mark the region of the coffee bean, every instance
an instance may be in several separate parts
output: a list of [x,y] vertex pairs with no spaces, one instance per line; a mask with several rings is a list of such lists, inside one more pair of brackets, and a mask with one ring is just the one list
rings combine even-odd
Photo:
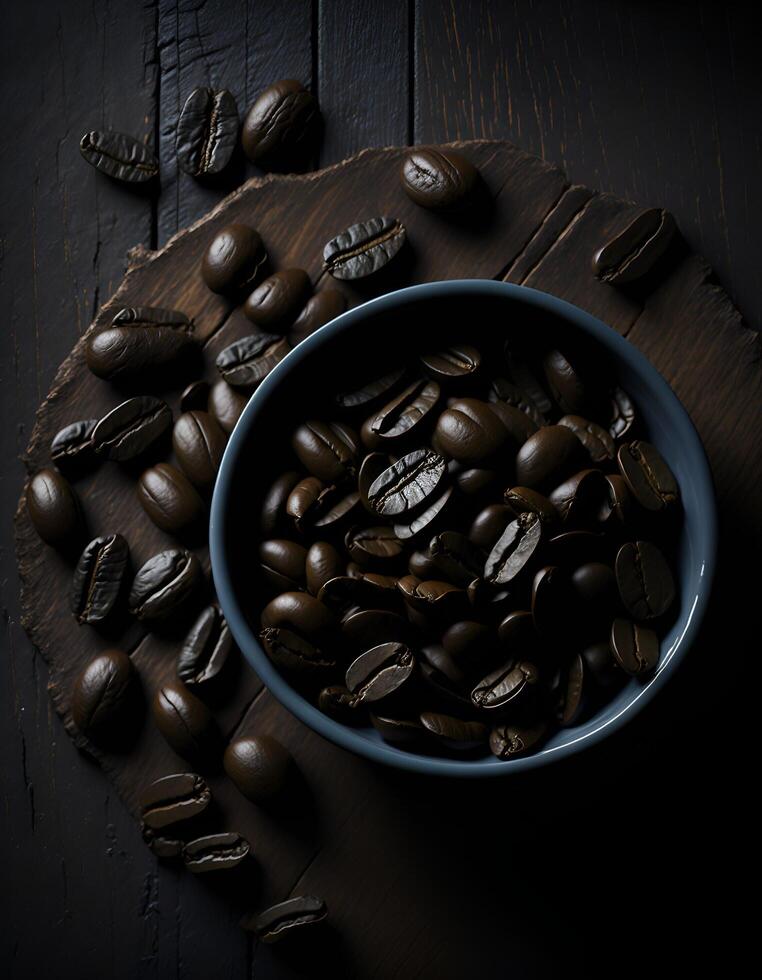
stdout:
[[247,288],[253,288],[267,260],[267,253],[260,235],[252,227],[234,222],[218,231],[205,252],[201,265],[201,275],[208,288],[216,293],[234,295]]
[[216,420],[222,429],[227,435],[231,434],[249,399],[248,395],[234,389],[225,380],[220,380],[211,387],[208,400],[208,411]]
[[547,417],[553,413],[553,405],[545,390],[525,357],[511,347],[511,340],[505,343],[504,351],[506,367],[509,376],[508,380],[522,391],[525,397],[541,415]]
[[560,533],[550,538],[546,555],[547,559],[554,564],[569,567],[575,567],[588,560],[603,561],[608,558],[608,546],[606,537],[601,533],[579,530]]
[[484,623],[474,621],[464,620],[452,624],[442,635],[442,647],[447,656],[460,668],[464,670],[470,670],[489,658],[494,651],[496,645],[494,632]]
[[207,408],[210,390],[210,386],[207,381],[200,380],[191,383],[183,390],[180,400],[180,404],[181,412],[185,413],[192,411],[205,411]]
[[487,742],[489,731],[486,725],[476,721],[465,720],[445,714],[433,712],[423,712],[420,716],[420,720],[425,729],[437,738],[445,747],[457,751],[467,751]]
[[632,497],[623,478],[616,474],[605,474],[605,495],[598,512],[597,518],[604,526],[614,528],[622,528],[627,526],[631,520],[634,507]]
[[580,654],[575,654],[567,666],[562,669],[556,704],[556,718],[560,727],[568,727],[574,725],[580,718],[585,708],[586,680],[586,673],[585,662]]
[[277,477],[268,489],[263,500],[260,519],[260,531],[264,537],[274,536],[288,525],[288,516],[286,512],[286,507],[289,495],[300,479],[300,474],[294,471],[289,471]]
[[411,650],[401,643],[387,642],[374,647],[359,656],[349,667],[346,673],[346,685],[348,690],[363,702],[375,702],[387,697],[396,692],[412,677],[416,664],[415,658]]
[[521,447],[516,458],[516,479],[518,484],[534,489],[543,489],[557,484],[581,458],[581,446],[573,432],[565,426],[553,425],[540,428]]
[[256,388],[267,375],[286,355],[290,348],[284,339],[271,334],[260,333],[255,335],[250,335],[234,342],[222,350],[216,358],[216,366],[225,381],[232,386],[249,390]]
[[80,142],[80,152],[84,159],[93,167],[112,178],[129,183],[142,183],[152,180],[159,174],[159,164],[157,158],[149,148],[129,135],[116,132],[91,131],[84,134]]
[[322,586],[317,598],[331,609],[340,610],[359,605],[374,608],[386,608],[398,605],[398,597],[396,587],[398,581],[396,577],[370,573],[338,576],[329,580]]
[[319,112],[316,100],[298,80],[286,79],[273,83],[258,96],[244,119],[241,139],[244,152],[250,161],[266,169],[281,169],[303,163],[317,132],[319,124]]
[[179,857],[182,853],[184,842],[178,837],[172,836],[172,834],[159,834],[147,826],[143,826],[142,831],[143,840],[157,858],[161,860],[170,860]]
[[464,589],[455,586],[448,582],[434,580],[418,581],[409,575],[398,580],[397,586],[404,600],[412,609],[420,612],[428,620],[437,622],[465,618],[469,609],[467,593]]
[[166,619],[181,609],[197,589],[203,577],[202,569],[197,557],[189,551],[180,549],[167,549],[148,559],[135,575],[129,595],[129,609],[141,621],[151,622]]
[[615,662],[608,642],[601,642],[590,645],[583,650],[581,655],[585,663],[587,673],[601,690],[609,690],[619,684],[624,678],[624,674]]
[[168,533],[175,534],[197,523],[204,512],[204,504],[197,492],[181,470],[167,463],[159,463],[141,473],[137,490],[137,496],[143,508],[152,521],[160,528]]
[[550,392],[562,411],[567,414],[581,413],[588,407],[589,395],[583,378],[561,351],[557,350],[550,350],[543,359],[543,369]]
[[404,225],[395,218],[382,216],[354,224],[328,242],[323,250],[323,258],[326,271],[335,278],[342,280],[355,280],[369,276],[384,268],[399,253],[406,241],[406,231]]
[[195,874],[212,872],[232,869],[239,865],[249,854],[250,846],[247,840],[237,833],[228,832],[204,836],[186,844],[183,849],[183,859],[185,868]]
[[51,459],[59,468],[64,469],[68,472],[74,472],[90,463],[93,457],[93,449],[91,441],[92,433],[97,423],[96,418],[74,422],[66,426],[58,432],[51,442],[50,451]]
[[[454,691],[465,681],[465,671],[447,651],[443,645],[434,644],[420,648],[420,665],[424,672],[427,667],[431,669],[426,672],[429,678],[435,677]],[[481,624],[464,624],[468,626]],[[455,624],[456,627],[462,624]]]
[[288,751],[275,739],[267,735],[254,736],[237,738],[230,742],[224,754],[223,763],[226,774],[246,798],[256,803],[268,800],[282,791],[285,785],[291,761]]
[[430,377],[442,384],[472,376],[479,371],[481,364],[481,355],[476,348],[463,344],[420,355],[419,360],[423,368]]
[[453,488],[449,486],[422,511],[406,523],[396,521],[393,526],[395,535],[402,540],[406,540],[432,534],[442,524],[452,508]]
[[403,554],[404,546],[403,542],[397,537],[392,528],[383,525],[364,528],[352,528],[345,537],[344,542],[346,549],[353,560],[362,566],[370,565],[383,566],[395,565]]
[[668,563],[659,549],[648,541],[636,541],[623,544],[616,557],[616,580],[622,601],[632,617],[637,620],[652,619],[662,615],[668,610],[675,598],[675,585]]
[[219,734],[213,717],[207,706],[183,684],[179,682],[166,682],[156,693],[153,703],[153,716],[158,729],[172,749],[183,758],[196,762],[209,761],[217,744]]
[[370,719],[373,726],[381,735],[386,742],[404,744],[420,740],[424,735],[425,731],[419,719],[393,718],[386,715],[380,715],[370,712]]
[[336,622],[334,614],[316,598],[304,592],[288,591],[274,598],[265,606],[261,616],[262,627],[284,627],[295,631],[308,638],[317,638],[328,633]]
[[491,751],[498,759],[507,760],[531,752],[541,745],[548,733],[548,726],[544,720],[531,725],[499,725],[492,729],[489,741]]
[[357,719],[357,711],[360,704],[359,698],[344,687],[337,685],[332,685],[321,689],[318,698],[318,705],[321,711],[338,721],[349,724],[354,723]]
[[96,538],[87,545],[81,555],[74,573],[71,600],[71,608],[79,623],[96,624],[103,621],[113,609],[122,589],[129,556],[129,548],[126,540],[119,533]]
[[488,710],[504,709],[508,707],[514,708],[525,703],[533,694],[539,680],[539,673],[536,666],[530,662],[509,660],[508,662],[482,679],[471,692],[471,700],[476,707]]
[[437,453],[426,449],[420,449],[403,456],[380,474],[373,482],[368,490],[368,503],[375,513],[384,517],[392,517],[413,512],[434,495],[445,474],[446,463],[444,458]]
[[559,419],[558,424],[569,428],[577,437],[588,453],[592,462],[601,463],[614,459],[616,455],[616,449],[614,440],[608,431],[601,426],[578,415],[565,415]]
[[404,644],[411,636],[410,624],[395,612],[382,609],[365,609],[349,613],[341,622],[341,631],[342,637],[348,646],[356,650],[367,650],[381,642],[394,642]]
[[329,486],[321,494],[318,501],[317,513],[314,519],[315,531],[339,534],[349,525],[358,519],[361,504],[359,493],[353,492],[347,494],[342,492],[339,487]]
[[341,408],[349,411],[359,409],[368,409],[373,405],[388,398],[401,381],[406,373],[404,368],[398,368],[380,377],[375,378],[358,388],[342,392],[335,396],[335,402]]
[[420,379],[411,383],[399,394],[365,421],[361,433],[364,444],[370,449],[377,449],[394,443],[398,440],[413,438],[431,416],[439,401],[441,390],[437,382]]
[[310,676],[324,674],[336,667],[336,660],[328,654],[322,653],[319,649],[297,634],[287,629],[268,627],[261,631],[260,640],[268,655],[277,666],[299,675]]
[[286,514],[292,518],[297,530],[304,530],[308,526],[308,522],[318,513],[321,497],[327,487],[317,477],[311,476],[300,479],[293,487],[289,493],[286,502]]
[[181,468],[190,481],[200,490],[209,492],[213,487],[226,445],[226,437],[217,421],[206,411],[194,410],[183,413],[174,424],[172,435],[173,448]]
[[210,605],[202,611],[186,636],[177,659],[176,670],[178,678],[189,688],[195,690],[204,690],[222,675],[231,658],[234,647],[233,640],[224,616],[216,606]]
[[492,411],[502,423],[509,436],[516,445],[521,445],[532,435],[537,431],[538,427],[529,415],[517,408],[502,401],[487,402]]
[[304,587],[306,566],[307,550],[303,545],[284,539],[269,539],[260,543],[259,550],[260,565],[266,582],[274,589],[281,591],[298,591]]
[[488,403],[469,398],[459,400],[441,414],[437,422],[433,440],[434,447],[443,453],[457,460],[470,463],[478,463],[494,456],[507,440],[508,432],[495,415]]
[[271,944],[298,933],[304,929],[318,924],[326,919],[328,913],[324,899],[310,895],[293,897],[292,898],[272,906],[257,916],[247,918],[241,923],[244,929],[255,932],[262,942]]
[[615,660],[625,673],[634,676],[640,676],[652,671],[658,662],[660,652],[658,635],[651,630],[623,618],[618,618],[613,621],[610,637],[610,647]]
[[226,167],[232,157],[237,143],[239,118],[235,99],[227,89],[217,91],[204,87],[200,87],[193,90],[187,99],[178,120],[176,140],[176,153],[180,169],[193,177],[203,177],[218,173]]
[[311,420],[298,427],[292,436],[291,445],[302,465],[313,475],[324,481],[339,482],[355,474],[359,449],[359,441],[355,432],[343,423],[327,423]]
[[535,513],[525,513],[509,524],[492,549],[484,566],[484,578],[493,585],[502,585],[511,582],[529,562],[542,541],[542,523]]
[[126,400],[106,414],[97,424],[92,432],[91,441],[96,454],[105,458],[121,462],[127,461],[146,453],[167,432],[172,424],[172,412],[164,401],[151,396],[138,396]]
[[617,458],[620,471],[629,489],[639,504],[650,511],[658,511],[675,504],[679,499],[679,490],[673,474],[657,449],[649,443],[637,440],[621,446]]
[[301,312],[289,330],[288,335],[292,347],[299,343],[320,327],[326,324],[345,312],[347,304],[346,298],[338,290],[329,288],[320,291],[309,298]]
[[480,575],[484,566],[484,552],[478,548],[464,535],[454,531],[444,531],[433,537],[429,546],[429,553],[440,577],[457,585],[464,587]]
[[635,423],[635,408],[630,398],[624,390],[616,386],[611,393],[611,412],[608,427],[609,433],[613,439],[621,439],[626,435]]
[[34,475],[27,485],[25,493],[27,512],[40,538],[48,544],[57,547],[65,547],[78,538],[82,528],[82,518],[78,500],[74,491],[66,479],[57,471],[51,468],[44,468]]
[[177,773],[157,779],[147,786],[140,796],[141,815],[144,826],[156,831],[194,817],[203,812],[211,802],[211,792],[205,780],[195,773]]
[[311,280],[304,270],[297,268],[287,268],[275,272],[258,285],[244,303],[244,312],[248,319],[262,330],[283,333],[288,328],[304,305],[311,289]]
[[491,504],[481,510],[474,519],[468,533],[469,540],[476,546],[485,551],[490,551],[509,523],[515,518],[516,514],[511,507],[499,504]]
[[450,210],[464,204],[473,191],[478,179],[478,172],[472,163],[461,154],[452,150],[441,150],[437,148],[418,148],[410,151],[403,159],[400,171],[400,179],[404,190],[410,199],[420,206],[434,210]]
[[320,541],[313,544],[306,553],[305,566],[306,582],[308,591],[314,595],[318,594],[322,586],[328,581],[343,574],[345,566],[345,560],[336,548],[331,543]]
[[610,566],[600,562],[588,562],[577,567],[571,577],[571,585],[575,595],[582,604],[582,612],[585,623],[603,624],[610,621],[619,609],[619,600],[615,575]]
[[672,214],[662,209],[650,209],[641,213],[620,233],[595,253],[592,264],[594,274],[602,281],[618,286],[635,283],[646,275],[667,250],[677,230]]
[[547,416],[541,412],[525,391],[516,384],[501,377],[491,379],[488,394],[488,399],[491,404],[502,402],[520,411],[528,417],[535,427],[540,427],[548,425]]
[[141,306],[122,307],[112,318],[112,327],[124,326],[152,328],[167,327],[176,329],[189,334],[193,332],[193,321],[182,311],[161,307]]
[[448,472],[451,476],[457,489],[464,495],[474,497],[479,496],[484,497],[496,486],[499,476],[498,472],[492,469],[474,468],[465,469],[463,465],[452,459],[448,465]]
[[574,474],[558,486],[550,493],[549,500],[563,521],[570,523],[583,520],[587,517],[591,518],[598,512],[605,493],[605,483],[602,472],[597,469],[587,469]]
[[527,487],[518,486],[505,490],[504,499],[507,506],[516,515],[523,513],[534,513],[546,525],[551,525],[561,517],[551,500],[538,492]]
[[127,719],[134,707],[137,688],[137,674],[129,657],[121,650],[108,650],[94,657],[76,677],[72,693],[71,712],[74,723],[81,733],[97,741],[113,736],[124,729]]
[[155,374],[183,356],[193,346],[193,325],[185,314],[175,311],[149,307],[133,307],[120,310],[113,319],[111,327],[98,332],[91,331],[87,337],[85,352],[86,363],[93,374],[105,380],[121,380]]

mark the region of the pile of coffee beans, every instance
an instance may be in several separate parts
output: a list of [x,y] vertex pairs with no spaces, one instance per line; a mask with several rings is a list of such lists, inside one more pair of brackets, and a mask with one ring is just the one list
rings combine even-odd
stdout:
[[509,341],[499,353],[465,343],[425,351],[332,396],[290,432],[291,461],[265,493],[261,512],[259,555],[263,598],[257,611],[263,648],[291,682],[325,712],[349,725],[372,723],[386,740],[416,751],[494,755],[504,760],[535,750],[559,727],[575,725],[602,707],[629,677],[646,678],[659,662],[659,642],[676,595],[670,553],[681,513],[676,479],[655,447],[639,436],[635,405],[622,389],[605,381],[609,374],[573,350]]

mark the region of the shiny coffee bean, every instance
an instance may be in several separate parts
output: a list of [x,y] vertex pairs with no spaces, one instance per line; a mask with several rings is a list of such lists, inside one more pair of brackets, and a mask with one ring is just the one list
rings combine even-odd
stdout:
[[496,416],[488,403],[469,398],[459,400],[441,414],[437,422],[433,440],[434,447],[448,456],[466,463],[478,463],[493,457],[504,445],[508,437],[508,433],[505,427]]
[[499,725],[492,729],[489,741],[491,751],[499,759],[506,760],[524,755],[537,749],[547,737],[548,731],[548,725],[544,720],[531,725]]
[[604,463],[615,458],[616,454],[616,448],[614,440],[608,431],[596,423],[577,415],[569,414],[559,419],[558,424],[569,428],[577,437],[582,445],[589,455],[592,463]]
[[74,723],[81,733],[97,741],[118,734],[123,728],[134,707],[138,685],[137,673],[129,657],[121,650],[109,650],[96,656],[81,670],[74,682],[71,704],[71,712]]
[[193,485],[201,491],[208,492],[213,488],[226,444],[226,436],[217,421],[206,411],[193,410],[183,413],[174,424],[172,436],[173,448],[181,468]]
[[353,724],[357,719],[357,713],[361,702],[359,698],[341,685],[332,685],[321,689],[318,698],[318,707],[325,713],[336,720],[348,724]]
[[621,473],[629,489],[639,504],[650,511],[659,511],[676,503],[679,499],[679,490],[674,476],[658,450],[649,443],[638,440],[621,446],[617,458]]
[[448,469],[458,490],[464,495],[474,497],[478,495],[484,497],[497,485],[499,478],[498,472],[492,469],[474,468],[463,469],[463,464],[458,464],[456,460],[448,464]]
[[382,715],[370,712],[370,720],[373,726],[381,735],[384,740],[393,744],[407,744],[416,742],[425,737],[425,730],[418,718],[394,718],[387,715]]
[[50,451],[51,461],[67,472],[74,472],[92,462],[94,453],[91,440],[92,433],[97,423],[98,419],[89,419],[75,422],[66,426],[58,432],[51,442]]
[[216,606],[210,605],[202,611],[186,636],[177,658],[176,671],[178,678],[190,689],[196,691],[206,690],[212,683],[222,675],[231,658],[235,646],[224,616]]
[[586,410],[589,406],[590,398],[586,385],[582,377],[569,360],[565,354],[558,350],[550,350],[543,359],[543,368],[547,384],[552,396],[563,412],[568,415],[579,414]]
[[291,760],[290,755],[281,743],[271,736],[263,735],[239,737],[230,742],[224,754],[223,763],[225,771],[242,794],[248,799],[257,803],[268,800],[282,791],[286,782]]
[[369,417],[362,426],[361,435],[364,444],[370,449],[384,449],[384,451],[394,451],[393,447],[399,440],[413,440],[431,418],[440,400],[441,390],[439,384],[435,381],[420,379],[410,384],[374,414]]
[[321,497],[326,490],[324,483],[316,477],[310,476],[301,479],[294,485],[288,495],[286,502],[286,512],[298,530],[306,530],[310,523],[320,512]]
[[509,381],[523,392],[525,398],[532,403],[541,416],[549,417],[554,411],[554,406],[545,389],[538,379],[534,369],[519,350],[512,347],[512,341],[507,341],[504,348],[505,362]]
[[640,213],[626,228],[595,253],[592,263],[593,271],[597,278],[612,285],[622,286],[634,283],[643,278],[664,254],[674,237],[677,229],[674,219],[666,210],[653,208]]
[[328,242],[323,251],[324,269],[337,280],[354,280],[364,278],[380,271],[399,254],[406,241],[406,231],[404,225],[395,218],[383,216],[355,223]]
[[582,457],[581,443],[568,427],[557,425],[550,425],[539,429],[520,448],[516,458],[516,480],[519,485],[541,490],[556,485]]
[[586,647],[581,653],[588,676],[593,680],[599,689],[604,691],[609,690],[621,683],[624,678],[624,674],[614,660],[609,642],[599,642]]
[[200,87],[193,90],[188,97],[178,119],[176,141],[176,155],[180,169],[193,177],[204,177],[219,173],[226,167],[233,155],[237,143],[239,122],[237,105],[231,93],[225,89],[216,91],[205,87]]
[[180,400],[180,407],[182,413],[194,411],[206,411],[207,407],[210,390],[209,382],[202,380],[191,382],[183,391]]
[[307,589],[312,595],[317,595],[326,582],[343,574],[345,566],[345,559],[333,545],[328,542],[315,542],[306,553],[305,562],[305,570]]
[[249,390],[255,389],[273,368],[286,356],[290,348],[286,340],[273,334],[261,333],[247,336],[234,342],[222,350],[216,358],[216,366],[225,381],[232,386]]
[[368,488],[368,502],[373,512],[383,517],[389,518],[409,514],[421,508],[424,503],[434,497],[446,472],[446,460],[439,454],[429,449],[418,449],[402,457],[381,473]]
[[241,923],[244,929],[254,932],[261,941],[268,944],[278,942],[285,938],[298,936],[304,930],[317,925],[326,919],[328,912],[324,900],[316,896],[306,895],[292,898],[272,906],[254,917],[248,917]]
[[126,400],[106,414],[96,425],[91,436],[92,447],[97,455],[112,460],[123,462],[138,457],[147,451],[168,431],[172,424],[172,412],[164,401],[151,396],[138,396]]
[[491,551],[498,539],[505,530],[509,523],[515,519],[516,514],[511,507],[500,504],[490,504],[481,510],[474,519],[468,533],[469,540],[477,547],[487,552]]
[[318,638],[332,629],[336,622],[334,614],[316,598],[307,593],[288,591],[272,599],[264,608],[261,615],[262,628],[273,627],[283,627],[294,631],[308,638]]
[[285,79],[276,82],[264,89],[256,99],[245,116],[241,136],[242,146],[247,159],[265,169],[285,169],[303,163],[311,147],[319,125],[319,110],[316,100],[298,80]]
[[548,419],[538,408],[534,401],[529,397],[523,389],[516,384],[501,377],[491,379],[488,394],[488,399],[491,404],[502,402],[520,411],[527,416],[533,424],[534,429],[548,425]]
[[608,430],[611,437],[616,440],[621,439],[628,433],[635,423],[635,408],[628,394],[621,387],[615,386],[610,394],[611,408],[608,425]]
[[119,533],[96,538],[87,545],[81,555],[74,573],[71,597],[71,608],[79,623],[92,625],[102,622],[112,611],[122,590],[129,557],[129,547],[126,541]]
[[261,631],[260,640],[267,654],[276,665],[287,671],[307,678],[322,675],[336,668],[337,660],[329,654],[324,653],[310,642],[288,629],[268,627]]
[[465,720],[445,714],[434,712],[423,712],[420,716],[420,720],[425,729],[429,732],[443,745],[447,748],[456,751],[469,751],[488,741],[489,731],[487,726],[477,721]]
[[554,489],[548,498],[563,522],[572,523],[594,518],[598,511],[606,489],[602,472],[597,469],[585,469],[568,478]]
[[154,153],[145,144],[126,134],[112,131],[89,131],[83,135],[80,141],[80,154],[90,165],[113,179],[127,183],[143,183],[154,180],[159,172],[159,163]]
[[142,836],[144,841],[154,855],[160,860],[171,860],[181,856],[184,843],[179,837],[174,835],[170,832],[166,834],[161,834],[144,825],[142,829]]
[[330,533],[338,535],[344,533],[346,529],[358,520],[362,507],[358,492],[344,493],[341,488],[330,486],[320,496],[318,500],[318,512],[314,519],[314,526],[317,533]]
[[404,542],[414,538],[423,538],[434,533],[448,519],[453,508],[454,492],[452,487],[448,487],[432,500],[422,511],[407,522],[395,522],[393,526],[395,535]]
[[550,499],[537,491],[527,487],[516,486],[505,491],[504,496],[505,504],[517,515],[524,513],[535,513],[543,524],[551,525],[561,517]]
[[537,431],[538,427],[526,413],[501,401],[488,403],[492,411],[502,423],[510,438],[517,446],[522,444],[533,434]]
[[341,635],[347,646],[355,650],[367,650],[381,642],[405,643],[410,637],[412,632],[409,622],[397,613],[383,609],[363,609],[351,613],[343,618],[341,624]]
[[442,647],[447,656],[462,670],[469,670],[476,667],[493,653],[496,647],[495,635],[492,629],[484,623],[470,620],[462,620],[449,626],[442,635]]
[[144,826],[156,831],[194,817],[203,812],[211,802],[211,792],[205,780],[195,773],[178,773],[157,779],[147,786],[140,796],[141,815]]
[[269,539],[262,542],[259,547],[259,558],[263,576],[268,585],[279,591],[298,591],[304,587],[306,566],[307,550],[303,545],[284,539]]
[[219,735],[213,716],[205,704],[180,682],[167,682],[156,693],[152,708],[154,720],[159,730],[172,749],[179,755],[187,760],[201,762],[209,760],[218,743]]
[[283,333],[291,325],[306,301],[311,289],[311,280],[304,270],[297,268],[288,268],[279,270],[262,281],[249,296],[244,305],[244,313],[248,319],[262,330],[275,333]]
[[481,355],[477,349],[467,344],[463,344],[425,353],[419,356],[419,362],[426,373],[441,384],[445,385],[449,382],[458,381],[476,374],[481,366]]
[[384,608],[398,606],[398,597],[396,587],[398,581],[396,577],[367,572],[354,575],[343,575],[330,579],[322,586],[317,598],[328,607],[340,611],[357,605],[369,608]]
[[347,552],[351,558],[361,566],[384,567],[396,565],[404,550],[404,544],[396,535],[393,528],[382,525],[363,528],[352,528],[345,537],[344,544]]
[[345,677],[347,689],[362,702],[376,702],[398,691],[413,675],[416,665],[415,657],[410,649],[401,643],[387,642],[379,645],[363,653],[349,666]]
[[617,584],[622,601],[632,617],[637,620],[648,620],[662,615],[668,610],[675,598],[675,584],[669,565],[661,552],[655,545],[645,541],[637,541],[624,544],[617,554],[615,567]]
[[659,640],[655,632],[623,618],[618,618],[613,621],[610,637],[610,647],[615,660],[625,673],[634,676],[640,676],[648,673],[654,669],[659,659],[660,649]]
[[586,682],[586,669],[584,660],[580,654],[576,654],[561,671],[560,681],[556,699],[556,719],[560,727],[568,727],[577,723],[585,708]]
[[511,656],[516,656],[530,652],[535,646],[536,636],[533,617],[531,612],[527,610],[514,610],[504,617],[499,623],[497,633],[501,646],[506,649]]
[[289,471],[278,476],[268,488],[263,499],[260,515],[260,531],[264,537],[271,537],[289,526],[289,519],[286,511],[286,507],[289,495],[300,479],[300,474],[295,471]]
[[[443,645],[432,644],[421,648],[419,653],[420,665],[422,669],[428,667],[437,674],[442,676],[444,681],[455,688],[463,683],[465,678],[465,671],[459,664],[454,657],[449,654]],[[460,651],[462,660],[464,654]],[[465,624],[469,625],[480,625],[478,624]]]
[[357,388],[339,392],[334,398],[336,405],[347,412],[366,411],[389,398],[393,392],[399,385],[404,377],[406,372],[404,368],[398,368],[379,377],[374,378]]
[[432,621],[438,621],[464,618],[468,614],[469,605],[466,591],[447,582],[434,580],[419,581],[411,576],[406,576],[398,580],[397,586],[405,602],[413,609]]
[[478,171],[468,159],[456,151],[436,148],[417,148],[409,152],[403,159],[400,170],[400,181],[405,192],[414,202],[422,207],[438,211],[452,210],[465,204],[473,191],[478,179]]
[[204,255],[201,265],[201,275],[209,289],[216,293],[233,295],[247,288],[253,287],[267,260],[267,253],[260,235],[252,227],[235,222],[219,230],[210,243]]
[[486,581],[493,585],[504,585],[512,581],[530,561],[537,550],[542,539],[542,523],[535,513],[525,513],[509,524],[492,549],[486,561],[483,574]]
[[477,708],[488,710],[500,710],[525,704],[533,695],[539,680],[539,671],[532,662],[508,660],[508,662],[482,679],[471,692],[471,700]]
[[328,323],[346,311],[347,299],[338,290],[327,288],[311,296],[288,331],[289,342],[293,348],[320,327]]
[[227,832],[202,837],[188,843],[184,846],[182,854],[185,868],[195,874],[227,870],[237,867],[249,854],[250,846],[247,840],[235,832]]
[[168,533],[175,534],[195,524],[199,521],[205,510],[202,499],[182,471],[168,463],[159,463],[141,473],[137,489],[138,498],[146,513],[157,526]]
[[249,399],[249,396],[233,388],[225,380],[220,380],[211,387],[208,399],[208,412],[218,423],[224,432],[229,436],[232,432]]
[[291,444],[296,455],[304,467],[313,475],[326,482],[336,483],[355,475],[359,452],[359,441],[355,431],[341,422],[326,423],[319,421],[308,421],[297,428],[293,434]]
[[429,554],[438,573],[437,577],[466,588],[472,580],[480,575],[484,567],[485,554],[483,550],[478,548],[464,535],[455,531],[444,531],[434,536],[429,545]]
[[201,582],[203,574],[199,559],[192,553],[183,549],[168,549],[153,556],[139,569],[133,581],[129,595],[129,609],[141,621],[152,622],[166,619],[178,612],[193,595]]
[[[118,319],[119,313],[110,328],[88,334],[85,349],[85,359],[90,371],[101,379],[115,381],[144,377],[164,370],[185,355],[193,344],[192,327],[182,313],[183,320],[177,323],[150,322],[146,319]],[[120,311],[129,314],[137,313],[142,317],[146,309]]]
[[606,528],[621,529],[627,526],[632,520],[634,505],[632,497],[623,478],[616,474],[605,474],[604,497],[597,514],[598,519]]
[[58,471],[51,468],[44,468],[34,475],[27,485],[25,493],[27,512],[40,538],[48,544],[57,547],[65,547],[79,537],[82,529],[82,518],[78,500],[74,491],[68,482]]

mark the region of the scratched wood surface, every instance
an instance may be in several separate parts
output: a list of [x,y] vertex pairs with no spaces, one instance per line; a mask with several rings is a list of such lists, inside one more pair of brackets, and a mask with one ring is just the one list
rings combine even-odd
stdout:
[[[243,107],[266,81],[291,74],[313,84],[329,124],[317,164],[332,163],[367,145],[503,136],[562,165],[573,180],[672,210],[692,250],[704,252],[753,327],[759,327],[762,299],[755,276],[754,230],[760,219],[757,58],[742,5],[548,3],[425,2],[376,5],[347,3],[90,5],[19,5],[3,9],[4,132],[13,134],[3,156],[2,349],[4,459],[23,453],[35,411],[62,360],[121,278],[126,250],[138,243],[153,249],[216,203],[229,187],[201,188],[174,169],[172,123],[190,87],[210,82],[230,86]],[[753,618],[752,576],[727,547],[717,598],[701,644],[672,691],[614,743],[555,774],[462,793],[366,767],[338,753],[336,766],[357,789],[357,799],[334,819],[332,778],[292,821],[263,821],[273,835],[274,861],[308,868],[299,888],[330,886],[333,903],[347,922],[358,899],[363,921],[329,952],[335,961],[352,964],[370,949],[363,971],[374,976],[551,976],[580,965],[597,974],[626,948],[630,963],[648,962],[658,946],[652,932],[625,923],[655,919],[672,906],[684,911],[667,945],[659,929],[658,948],[682,964],[742,958],[744,941],[727,946],[722,935],[743,936],[744,912],[733,899],[733,868],[746,862],[752,811],[743,771],[751,766],[751,697],[740,639]],[[1,899],[6,926],[0,957],[10,976],[312,976],[316,970],[261,950],[238,934],[235,906],[188,876],[157,868],[127,813],[97,769],[71,748],[46,693],[47,671],[20,631],[10,521],[22,480],[20,465],[2,472],[4,637],[2,661],[2,853],[8,882]],[[758,347],[698,258],[687,258],[680,275],[651,296],[643,309],[617,308],[610,319],[657,363],[673,365],[669,379],[700,423],[717,475],[725,542],[744,540],[760,529],[754,458],[744,443],[758,413]],[[158,199],[138,196],[83,169],[76,147],[80,134],[94,125],[113,125],[148,139],[161,148],[162,190]],[[532,272],[542,244],[538,238],[509,273],[561,293],[565,258],[557,248]],[[582,207],[585,191],[567,191],[553,215],[559,228]],[[262,698],[260,723],[280,724]],[[310,770],[313,750],[300,739],[296,745]],[[230,184],[256,171],[239,163]],[[668,313],[677,306],[685,313],[677,330]],[[332,844],[316,849],[326,821]],[[702,388],[690,382],[698,364]],[[656,891],[659,913],[647,912]]]

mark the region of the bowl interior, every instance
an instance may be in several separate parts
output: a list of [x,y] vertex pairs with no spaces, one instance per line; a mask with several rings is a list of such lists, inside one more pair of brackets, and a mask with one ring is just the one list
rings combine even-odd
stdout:
[[[657,692],[677,665],[699,624],[714,565],[715,537],[713,490],[704,451],[689,418],[667,384],[643,356],[608,327],[575,307],[531,289],[486,281],[462,281],[414,287],[381,297],[343,315],[302,343],[265,380],[250,401],[227,447],[214,495],[210,535],[214,578],[221,604],[239,646],[272,693],[301,720],[329,739],[371,758],[410,769],[454,775],[487,775],[531,767],[559,758],[601,738],[633,714]],[[263,492],[279,472],[294,465],[288,449],[288,435],[297,423],[311,416],[332,392],[354,388],[358,382],[410,358],[416,348],[439,347],[456,340],[492,348],[497,358],[506,339],[531,341],[538,331],[571,353],[584,349],[599,360],[599,369],[609,383],[619,383],[632,396],[648,439],[655,444],[671,467],[681,488],[684,513],[676,547],[678,598],[672,624],[663,639],[658,670],[644,683],[632,679],[601,711],[578,726],[561,730],[535,755],[504,762],[488,757],[467,761],[416,754],[385,743],[373,728],[350,728],[330,719],[296,692],[272,665],[256,639],[261,604],[256,594],[256,551],[259,538],[258,519]]]

